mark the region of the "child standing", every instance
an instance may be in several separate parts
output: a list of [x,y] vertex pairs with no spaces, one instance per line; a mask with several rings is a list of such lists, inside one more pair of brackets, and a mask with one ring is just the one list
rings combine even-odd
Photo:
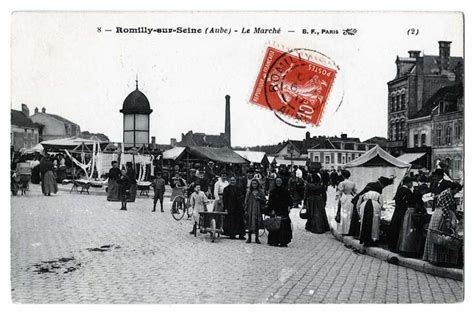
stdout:
[[154,189],[153,209],[152,212],[156,212],[156,205],[158,200],[160,201],[161,211],[162,212],[164,212],[163,205],[163,198],[165,190],[165,181],[162,177],[162,176],[161,172],[158,172],[155,179],[153,180],[152,185]]
[[192,208],[193,212],[192,211],[193,221],[194,222],[192,231],[188,233],[196,235],[197,225],[199,221],[199,212],[206,211],[206,204],[208,200],[204,192],[201,191],[201,189],[200,184],[196,184],[193,192],[190,199],[190,204]]

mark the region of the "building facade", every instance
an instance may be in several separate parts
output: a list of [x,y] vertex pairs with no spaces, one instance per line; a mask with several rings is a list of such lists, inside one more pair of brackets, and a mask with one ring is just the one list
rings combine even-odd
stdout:
[[311,162],[321,163],[321,168],[329,170],[333,169],[337,170],[341,170],[345,164],[360,157],[362,155],[367,151],[376,146],[376,144],[357,141],[357,139],[348,139],[344,133],[340,138],[328,138],[322,142],[308,150],[308,156]]
[[28,107],[24,104],[22,104],[22,111],[11,110],[11,129],[10,134],[11,144],[16,152],[22,149],[28,149],[34,146],[39,143],[40,139],[40,134],[41,126],[33,122],[29,117],[29,111]]
[[81,131],[79,125],[56,114],[47,113],[45,107],[43,107],[40,113],[36,107],[34,114],[29,117],[34,122],[42,125],[42,129],[41,134],[40,141],[44,141],[53,139],[57,139],[71,137],[76,137],[80,135]]
[[439,89],[455,83],[456,75],[463,66],[463,58],[450,56],[450,41],[439,41],[439,52],[438,56],[430,55],[421,55],[420,51],[411,50],[408,57],[396,57],[396,77],[387,83],[388,89],[388,128],[387,132],[388,142],[387,146],[391,154],[397,156],[407,152],[407,148],[424,147],[429,151],[429,143],[431,139],[429,119],[433,108],[427,102]]

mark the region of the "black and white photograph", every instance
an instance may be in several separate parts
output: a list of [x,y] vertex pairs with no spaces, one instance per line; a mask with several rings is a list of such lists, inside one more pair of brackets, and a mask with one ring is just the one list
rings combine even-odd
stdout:
[[464,271],[465,123],[464,115],[465,69],[464,16],[462,12],[380,11],[276,11],[244,12],[182,11],[126,12],[18,11],[11,14],[10,241],[11,301],[15,304],[427,304],[460,303],[465,300]]

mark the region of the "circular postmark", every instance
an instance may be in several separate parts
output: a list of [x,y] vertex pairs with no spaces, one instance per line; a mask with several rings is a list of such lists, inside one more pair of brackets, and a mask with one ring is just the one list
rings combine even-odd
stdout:
[[259,104],[265,106],[272,111],[278,119],[291,126],[299,128],[306,128],[307,124],[318,125],[324,112],[327,101],[339,67],[331,58],[313,49],[299,48],[291,49],[285,52],[269,47],[267,51],[267,61],[269,57],[273,61],[270,63],[264,76],[263,88],[264,92],[264,104]]

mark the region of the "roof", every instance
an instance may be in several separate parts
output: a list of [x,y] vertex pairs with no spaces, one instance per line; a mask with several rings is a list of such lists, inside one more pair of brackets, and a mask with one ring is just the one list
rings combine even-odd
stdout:
[[406,153],[396,158],[406,163],[411,163],[417,160],[425,155],[425,153]]
[[246,151],[234,151],[239,155],[252,163],[269,163],[269,160],[265,152],[261,151],[252,151],[248,150]]
[[82,144],[82,143],[86,144],[101,143],[108,143],[94,140],[81,138],[77,137],[72,137],[70,138],[54,139],[46,141],[41,142],[41,145],[45,148],[49,148],[53,147],[58,148],[74,148],[77,146]]
[[12,109],[11,112],[11,124],[14,125],[21,127],[34,128],[38,128],[40,127],[36,124],[22,112],[17,110]]
[[47,115],[48,115],[56,119],[65,123],[73,124],[74,125],[79,125],[75,123],[60,116],[55,114],[45,113],[41,113]]
[[414,114],[411,118],[415,118],[424,117],[430,115],[433,109],[438,105],[439,101],[456,101],[464,95],[464,85],[461,83],[456,83],[452,85],[444,86],[439,89],[428,99],[420,110]]
[[362,155],[358,158],[344,165],[346,168],[351,167],[365,166],[370,165],[375,163],[378,165],[382,163],[394,166],[401,168],[405,168],[410,167],[410,164],[400,160],[391,155],[380,147],[377,145]]
[[166,160],[177,160],[181,157],[184,152],[186,148],[187,147],[176,147],[172,148],[163,152],[163,159]]
[[[425,75],[440,75],[440,70],[439,61],[440,57],[435,55],[424,55],[420,57],[422,64],[422,70]],[[415,58],[405,57],[397,57],[396,62],[398,62],[400,69],[398,77],[390,81],[391,82],[403,78],[408,74],[416,71],[417,64]],[[450,56],[449,63],[447,71],[442,72],[445,74],[448,73],[455,73],[456,68],[460,62],[463,65],[464,61],[463,57]]]
[[182,138],[182,140],[177,144],[182,147],[187,146],[191,146],[214,147],[225,147],[229,145],[227,140],[224,135],[210,135],[203,133],[193,133],[192,131],[188,131]]
[[123,102],[123,106],[120,112],[124,114],[150,114],[153,110],[150,109],[150,104],[146,96],[142,92],[138,90],[138,84],[137,88],[128,95]]
[[211,160],[216,162],[231,163],[240,164],[247,163],[248,161],[230,149],[225,147],[220,148],[206,147],[192,146],[188,146],[187,150],[191,156],[202,159]]

